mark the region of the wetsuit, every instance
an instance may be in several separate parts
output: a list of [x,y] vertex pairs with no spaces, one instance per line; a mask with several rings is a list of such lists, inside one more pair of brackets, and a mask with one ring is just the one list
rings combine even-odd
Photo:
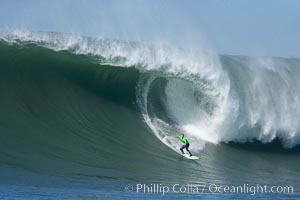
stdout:
[[177,136],[176,137],[181,140],[184,144],[180,149],[180,151],[184,154],[183,148],[184,150],[185,148],[187,152],[188,151],[191,157],[192,155],[188,148],[189,148],[189,142],[188,141],[185,137]]

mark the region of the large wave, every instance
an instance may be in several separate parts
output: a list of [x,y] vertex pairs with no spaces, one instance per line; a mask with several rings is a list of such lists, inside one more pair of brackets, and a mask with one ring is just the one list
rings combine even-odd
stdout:
[[[65,52],[88,57],[89,61],[101,67],[105,65],[112,68],[119,67],[129,70],[133,67],[140,72],[133,87],[135,100],[145,122],[159,139],[174,150],[178,143],[174,136],[182,132],[194,141],[193,150],[198,150],[203,148],[206,142],[216,143],[233,141],[242,142],[258,140],[264,143],[273,141],[276,137],[280,139],[286,147],[292,147],[298,144],[300,136],[299,118],[300,113],[299,100],[300,96],[299,77],[299,67],[300,61],[296,59],[275,58],[267,57],[244,57],[240,56],[216,55],[212,50],[198,48],[180,48],[170,44],[154,43],[150,44],[119,40],[107,39],[98,39],[68,34],[22,31],[1,32],[1,40],[6,44],[21,47],[31,45],[39,46],[61,52]],[[120,95],[118,99],[125,98]],[[113,79],[109,79],[113,85]],[[114,93],[112,90],[106,93]]]

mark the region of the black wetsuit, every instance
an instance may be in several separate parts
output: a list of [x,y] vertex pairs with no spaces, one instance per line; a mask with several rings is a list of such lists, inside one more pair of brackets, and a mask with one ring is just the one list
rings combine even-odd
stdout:
[[184,144],[180,149],[183,154],[184,154],[184,153],[183,149],[187,149],[185,150],[188,151],[191,157],[192,155],[188,148],[189,148],[189,143],[186,144]]

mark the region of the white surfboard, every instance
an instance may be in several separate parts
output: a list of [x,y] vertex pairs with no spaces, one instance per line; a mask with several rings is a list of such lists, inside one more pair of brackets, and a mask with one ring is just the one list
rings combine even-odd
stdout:
[[190,159],[195,160],[200,158],[196,156],[191,155],[193,156],[188,155],[190,154],[180,154],[182,155],[188,159]]

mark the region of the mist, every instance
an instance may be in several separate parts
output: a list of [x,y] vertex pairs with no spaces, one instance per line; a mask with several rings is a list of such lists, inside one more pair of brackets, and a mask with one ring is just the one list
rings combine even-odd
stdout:
[[299,43],[300,26],[299,1],[243,1],[239,2],[218,0],[208,1],[200,1],[158,0],[154,1],[136,0],[121,1],[117,0],[107,1],[99,1],[93,0],[89,1],[81,0],[74,1],[68,0],[39,1],[35,0],[20,1],[12,0],[2,0],[0,4],[0,29],[26,29],[36,31],[49,31],[69,33],[98,37],[113,38],[146,42],[159,42],[168,43],[182,47],[195,47],[203,49],[214,47],[218,53],[224,54],[270,56],[299,57],[300,48]]

